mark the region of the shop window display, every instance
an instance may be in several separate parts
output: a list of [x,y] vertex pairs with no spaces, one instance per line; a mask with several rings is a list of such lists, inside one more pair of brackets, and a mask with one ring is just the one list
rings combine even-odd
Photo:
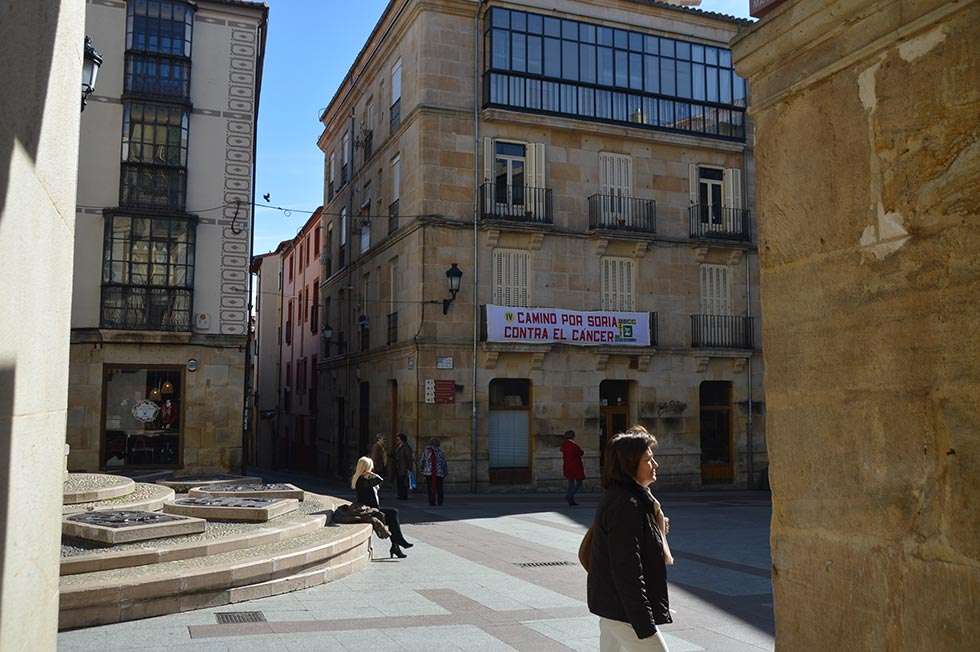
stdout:
[[106,469],[125,467],[178,467],[180,462],[183,381],[181,368],[107,367],[104,378],[104,436],[102,452],[103,465]]

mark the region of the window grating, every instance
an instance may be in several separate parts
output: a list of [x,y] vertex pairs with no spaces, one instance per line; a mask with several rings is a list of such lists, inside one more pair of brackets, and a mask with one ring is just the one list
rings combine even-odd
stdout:
[[134,102],[125,104],[123,122],[122,161],[127,162],[186,167],[189,115],[186,110],[175,106]]
[[153,330],[190,331],[193,289],[195,224],[188,219],[133,217],[122,215],[106,215],[101,321],[104,328],[135,328]]

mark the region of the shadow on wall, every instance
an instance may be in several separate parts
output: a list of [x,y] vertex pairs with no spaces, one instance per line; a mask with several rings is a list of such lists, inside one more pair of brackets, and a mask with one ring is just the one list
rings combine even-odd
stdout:
[[[0,93],[0,228],[3,219],[10,176],[10,165],[15,142],[19,143],[35,162],[43,126],[38,116],[43,115],[52,64],[54,47],[59,19],[61,0],[0,0],[0,41],[6,65],[0,79],[7,92]],[[78,78],[79,103],[81,96],[81,69]]]
[[[8,505],[12,472],[11,463],[13,405],[15,382],[15,367],[11,365],[0,365],[0,578],[5,577],[5,564],[6,534],[8,530]],[[0,604],[2,601],[2,582],[0,582]]]

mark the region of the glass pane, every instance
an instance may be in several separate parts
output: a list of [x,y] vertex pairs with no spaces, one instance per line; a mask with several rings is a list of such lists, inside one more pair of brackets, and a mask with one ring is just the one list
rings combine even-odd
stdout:
[[746,102],[746,91],[745,80],[734,73],[733,78],[734,82],[733,87],[733,103],[739,106],[745,106]]
[[659,51],[658,46],[658,41],[657,37],[651,36],[644,36],[645,52],[648,54],[658,54]]
[[585,82],[596,83],[596,50],[595,46],[587,45],[579,45],[580,61],[580,70],[579,68],[580,79]]
[[580,40],[585,43],[596,43],[596,27],[592,25],[580,24],[579,27]]
[[499,74],[491,74],[490,81],[490,102],[498,104],[506,104],[507,100],[507,77]]
[[544,17],[544,32],[546,36],[560,37],[561,33],[561,24],[559,19],[548,17]]
[[578,91],[579,98],[578,107],[578,114],[584,116],[593,116],[595,112],[594,109],[594,93],[593,89],[587,88],[579,88]]
[[107,467],[146,466],[172,466],[178,463],[182,401],[182,372],[179,368],[163,369],[127,369],[108,368],[105,373],[103,393],[105,402],[105,447],[102,453],[103,464]]
[[542,74],[542,41],[540,36],[527,36],[527,71],[534,74]]
[[613,93],[613,119],[619,121],[627,122],[627,96],[622,93]]
[[544,82],[542,85],[542,110],[557,112],[558,110],[558,84],[553,82]]
[[719,61],[719,65],[723,67],[732,68],[732,62],[731,53],[729,50],[721,49],[718,52]]
[[674,60],[661,57],[660,62],[661,80],[661,92],[665,95],[675,95],[675,79]]
[[560,108],[561,112],[571,114],[577,113],[577,87],[569,84],[562,84],[560,91]]
[[705,54],[704,50],[705,50],[704,46],[698,45],[691,45],[692,57],[692,61],[703,63]]
[[566,39],[578,40],[578,23],[570,20],[562,20],[562,37]]
[[597,31],[598,33],[598,44],[605,46],[613,46],[613,31],[611,28],[603,27],[598,27]]
[[527,15],[523,12],[515,11],[511,11],[511,29],[515,30],[524,31],[526,28],[526,17]]
[[712,65],[717,65],[718,61],[718,49],[711,47],[705,47],[705,63]]
[[508,32],[495,28],[492,32],[492,67],[499,69],[507,69],[509,66],[509,45]]
[[561,71],[561,41],[556,38],[544,38],[544,75],[551,77],[560,77]]
[[706,68],[707,96],[707,100],[715,102],[719,101],[718,82],[718,69],[710,66]]
[[528,79],[526,89],[526,107],[532,109],[541,109],[541,81]]
[[578,80],[578,42],[567,41],[562,41],[562,78],[569,80]]
[[515,107],[522,108],[525,106],[525,80],[523,77],[513,76],[510,79],[510,92],[508,104]]
[[719,101],[726,104],[732,104],[731,74],[732,74],[730,70],[725,68],[719,68]]
[[612,94],[608,91],[598,90],[596,93],[596,116],[603,119],[612,119]]
[[628,45],[628,34],[625,30],[614,30],[614,43],[616,48],[627,49]]
[[643,97],[643,118],[645,124],[653,125],[657,124],[657,99]]
[[705,99],[705,67],[700,64],[692,64],[692,97],[695,99],[701,100]]
[[673,57],[675,54],[674,50],[675,42],[670,39],[660,38],[660,55],[663,56]]
[[640,52],[644,51],[643,50],[643,35],[635,32],[629,32],[629,49]]
[[628,99],[629,122],[642,123],[643,121],[643,117],[641,107],[641,101],[639,96],[635,95],[631,95]]
[[677,59],[688,60],[691,58],[691,44],[684,42],[677,41],[675,44],[676,48],[675,55]]
[[672,127],[674,122],[674,117],[673,102],[666,100],[660,100],[659,105],[659,122],[660,126],[668,127]]
[[688,61],[676,61],[677,85],[677,95],[686,98],[690,98],[692,94],[691,81],[691,63]]
[[491,11],[492,24],[496,27],[500,27],[505,28],[509,27],[509,11],[505,9],[494,7]]
[[629,58],[630,72],[629,76],[631,89],[639,90],[643,90],[643,68],[642,61],[643,55],[636,53],[630,53]]
[[619,50],[615,50],[615,85],[621,87],[626,87],[628,84],[628,57],[626,51]]
[[526,35],[518,33],[511,33],[511,69],[522,72],[526,71]]
[[649,56],[645,56],[645,72],[644,89],[648,92],[655,93],[659,93],[660,89],[659,76],[659,57]]
[[543,17],[535,14],[527,14],[527,30],[532,33],[541,34],[543,29]]
[[612,85],[614,80],[613,73],[613,49],[605,47],[598,47],[598,83],[604,85]]

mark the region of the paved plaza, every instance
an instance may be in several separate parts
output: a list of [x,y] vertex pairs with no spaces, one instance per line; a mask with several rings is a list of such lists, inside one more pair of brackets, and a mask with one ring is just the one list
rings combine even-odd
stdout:
[[[406,537],[415,544],[406,560],[387,560],[388,543],[374,539],[374,561],[363,571],[330,584],[250,602],[68,632],[59,634],[59,650],[214,650],[218,651],[269,650],[524,650],[536,652],[598,649],[598,620],[589,613],[585,602],[585,573],[576,560],[577,547],[593,515],[598,496],[584,496],[578,508],[565,508],[561,495],[448,496],[444,507],[430,508],[421,493],[402,504],[385,494],[385,504],[401,507]],[[671,545],[677,564],[668,570],[674,623],[663,628],[671,652],[769,650],[774,647],[769,545],[769,494],[754,492],[708,492],[659,495],[672,522]],[[241,611],[260,612],[265,622],[218,624],[216,614]],[[312,486],[308,480],[297,483],[345,497],[342,487]]]

